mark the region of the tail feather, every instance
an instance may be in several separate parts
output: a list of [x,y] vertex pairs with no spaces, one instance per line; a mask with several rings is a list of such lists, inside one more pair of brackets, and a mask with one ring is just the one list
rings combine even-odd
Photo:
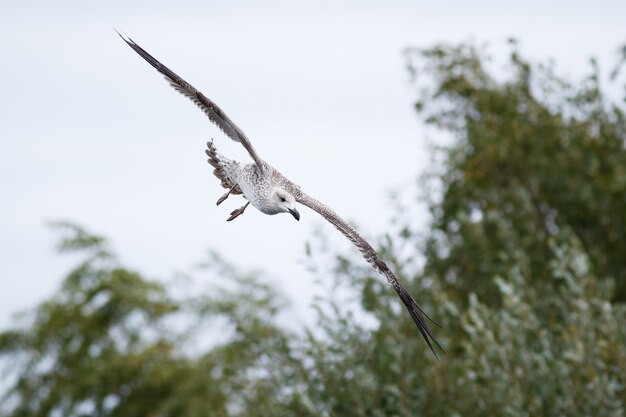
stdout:
[[[230,189],[235,185],[228,175],[224,167],[224,164],[227,160],[219,154],[212,140],[207,142],[207,148],[205,151],[208,157],[207,161],[210,165],[214,167],[213,173],[220,181],[223,188]],[[237,186],[230,192],[233,194],[242,194],[241,190]]]

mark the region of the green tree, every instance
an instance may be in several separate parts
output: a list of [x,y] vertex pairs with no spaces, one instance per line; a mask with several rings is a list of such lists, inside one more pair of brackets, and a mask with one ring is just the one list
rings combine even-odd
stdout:
[[[227,416],[234,410],[244,411],[253,406],[255,411],[245,415],[266,415],[265,404],[278,396],[275,391],[277,384],[264,369],[277,357],[287,353],[288,333],[271,324],[280,302],[274,292],[250,277],[235,275],[231,267],[214,257],[212,263],[220,277],[234,285],[231,289],[215,287],[206,296],[175,298],[162,285],[147,280],[138,273],[121,267],[104,240],[72,224],[60,223],[55,226],[64,232],[59,248],[63,252],[83,252],[84,259],[64,280],[59,292],[22,319],[22,324],[0,334],[0,357],[5,359],[5,374],[12,382],[2,401],[1,411],[8,416],[204,416]],[[194,349],[199,331],[207,320],[221,319],[224,331],[232,335],[227,341],[208,341],[211,350]],[[282,375],[289,375],[289,358],[279,360],[286,366],[281,371]]]
[[409,67],[417,79],[426,78],[416,106],[428,122],[451,133],[456,141],[444,154],[443,174],[436,177],[443,197],[432,200],[433,226],[432,235],[427,248],[428,270],[443,278],[449,289],[458,291],[460,300],[474,291],[492,303],[498,299],[492,277],[503,273],[516,264],[523,274],[535,282],[550,282],[550,272],[546,265],[551,258],[550,242],[563,228],[569,228],[580,240],[598,278],[611,281],[616,287],[613,297],[617,301],[626,302],[626,241],[624,237],[626,228],[626,123],[623,107],[611,101],[602,90],[599,66],[591,59],[591,73],[580,82],[568,82],[555,74],[554,65],[533,65],[521,57],[513,40],[509,68],[510,76],[504,80],[488,71],[488,61],[473,45],[441,46],[427,50],[411,52]]

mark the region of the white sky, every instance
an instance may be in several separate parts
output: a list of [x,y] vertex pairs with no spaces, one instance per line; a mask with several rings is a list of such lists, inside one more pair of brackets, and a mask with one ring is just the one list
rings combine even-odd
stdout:
[[[382,235],[390,217],[387,192],[412,182],[426,165],[424,130],[412,108],[415,95],[405,69],[402,51],[406,46],[428,46],[438,41],[455,42],[470,39],[490,42],[496,55],[505,53],[504,39],[517,36],[526,55],[538,61],[553,57],[562,71],[573,76],[584,73],[590,55],[598,56],[606,69],[613,61],[616,48],[626,40],[625,1],[537,1],[516,2],[476,1],[395,1],[298,2],[280,1],[98,2],[70,1],[0,2],[0,227],[0,327],[10,324],[10,313],[29,307],[53,293],[72,262],[53,253],[53,239],[43,222],[53,219],[69,219],[108,237],[126,265],[163,280],[203,259],[209,247],[243,267],[265,269],[298,305],[295,312],[300,319],[306,314],[312,279],[302,264],[304,243],[323,222],[316,214],[302,207],[300,223],[288,215],[268,217],[251,208],[233,223],[224,222],[230,211],[242,203],[232,198],[218,208],[214,202],[223,192],[204,159],[204,142],[213,136],[221,153],[245,160],[245,152],[217,131],[194,106],[172,90],[160,76],[116,36],[113,26],[130,36],[151,53],[218,103],[249,136],[260,155],[313,195],[358,224],[367,237]],[[337,236],[336,243],[342,250],[350,247]],[[329,226],[323,226],[330,236],[337,232]]]

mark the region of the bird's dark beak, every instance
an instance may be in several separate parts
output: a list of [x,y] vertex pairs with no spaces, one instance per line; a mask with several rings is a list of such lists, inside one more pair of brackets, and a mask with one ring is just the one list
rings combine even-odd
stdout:
[[296,208],[292,209],[288,209],[289,211],[295,219],[299,221],[300,217],[300,215]]

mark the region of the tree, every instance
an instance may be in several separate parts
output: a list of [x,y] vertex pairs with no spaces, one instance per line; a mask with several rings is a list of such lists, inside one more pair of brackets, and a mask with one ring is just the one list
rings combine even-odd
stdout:
[[446,152],[444,174],[437,177],[443,196],[432,203],[433,233],[427,248],[428,270],[444,278],[449,289],[458,291],[460,299],[473,291],[495,303],[498,297],[493,280],[485,280],[485,276],[499,275],[516,265],[535,282],[551,280],[546,264],[551,258],[550,244],[563,229],[569,228],[580,240],[597,276],[616,285],[613,297],[617,301],[626,302],[626,240],[623,235],[626,228],[626,121],[623,108],[610,100],[601,88],[601,73],[595,60],[591,60],[591,73],[578,83],[568,82],[557,76],[553,65],[533,65],[521,57],[515,42],[511,40],[510,77],[501,81],[487,70],[487,61],[474,46],[440,47],[410,53],[410,70],[417,76],[431,77],[416,106],[428,122],[449,131],[457,139]]
[[[273,291],[249,277],[234,276],[231,268],[214,257],[212,264],[219,268],[219,275],[235,284],[235,289],[215,288],[208,296],[176,298],[168,293],[163,285],[146,280],[138,273],[121,267],[104,239],[90,234],[74,224],[61,223],[56,225],[64,234],[58,248],[63,252],[84,252],[84,260],[68,274],[57,294],[37,307],[19,327],[0,333],[0,358],[5,357],[5,372],[13,381],[2,402],[2,412],[8,416],[172,416],[229,415],[232,408],[246,409],[253,406],[260,416],[264,414],[264,404],[275,396],[274,383],[266,373],[250,376],[273,361],[273,357],[285,354],[289,334],[271,325],[278,301]],[[193,352],[195,337],[205,320],[222,318],[225,331],[232,331],[231,338],[224,343],[213,343],[210,350]],[[288,357],[282,372],[288,374]]]

